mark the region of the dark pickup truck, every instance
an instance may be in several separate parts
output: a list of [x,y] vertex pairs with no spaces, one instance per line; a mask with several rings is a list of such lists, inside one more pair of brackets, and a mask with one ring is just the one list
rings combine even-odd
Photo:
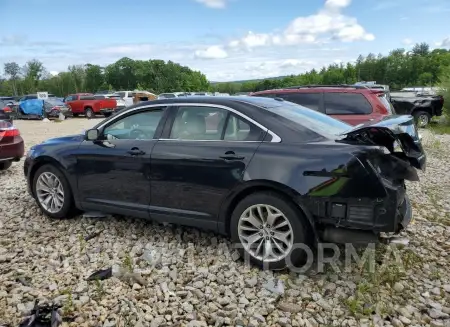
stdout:
[[439,95],[423,94],[415,92],[390,92],[390,99],[395,110],[396,114],[403,114],[412,115],[415,119],[416,123],[418,127],[424,127],[428,125],[433,116],[441,116],[442,114],[444,102],[444,98]]

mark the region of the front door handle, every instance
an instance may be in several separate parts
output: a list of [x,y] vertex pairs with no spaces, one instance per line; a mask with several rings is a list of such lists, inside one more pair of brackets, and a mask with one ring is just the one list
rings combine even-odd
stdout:
[[145,152],[136,147],[133,147],[131,150],[127,151],[127,153],[133,156],[135,156],[144,155],[145,153]]
[[236,161],[245,159],[245,157],[236,155],[234,151],[228,151],[222,156],[220,156],[220,158],[225,160]]

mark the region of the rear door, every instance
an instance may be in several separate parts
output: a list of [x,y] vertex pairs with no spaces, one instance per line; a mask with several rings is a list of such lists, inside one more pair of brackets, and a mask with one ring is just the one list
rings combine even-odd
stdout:
[[365,122],[374,120],[374,115],[372,106],[363,94],[359,93],[333,92],[324,92],[324,108],[326,114],[352,125],[357,125]]
[[173,223],[179,223],[181,219],[183,224],[215,229],[217,225],[217,219],[221,204],[232,188],[243,179],[244,173],[256,150],[265,136],[266,132],[247,119],[223,107],[194,103],[177,107],[173,107],[171,117],[167,122],[163,135],[153,149],[151,156],[152,171],[151,176],[151,200],[150,215],[153,219],[162,220]]

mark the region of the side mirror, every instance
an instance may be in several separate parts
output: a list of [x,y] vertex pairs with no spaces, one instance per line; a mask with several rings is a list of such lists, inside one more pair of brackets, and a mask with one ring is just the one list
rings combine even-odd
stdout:
[[98,140],[99,135],[99,131],[96,129],[90,129],[86,131],[85,135],[85,139],[89,141],[94,141]]

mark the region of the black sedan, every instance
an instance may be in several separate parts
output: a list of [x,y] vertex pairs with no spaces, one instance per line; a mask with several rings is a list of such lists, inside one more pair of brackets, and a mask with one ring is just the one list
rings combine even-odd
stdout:
[[407,197],[404,180],[418,180],[417,169],[424,169],[426,160],[412,116],[394,116],[373,125],[351,126],[320,113],[281,99],[250,97],[185,97],[145,102],[132,106],[104,120],[84,134],[51,139],[30,149],[24,167],[30,192],[46,215],[59,219],[71,216],[78,210],[93,210],[209,229],[229,235],[242,253],[255,263],[274,269],[303,260],[305,253],[298,244],[313,244],[323,241],[340,243],[378,240],[381,232],[399,233],[411,221],[411,206]]

